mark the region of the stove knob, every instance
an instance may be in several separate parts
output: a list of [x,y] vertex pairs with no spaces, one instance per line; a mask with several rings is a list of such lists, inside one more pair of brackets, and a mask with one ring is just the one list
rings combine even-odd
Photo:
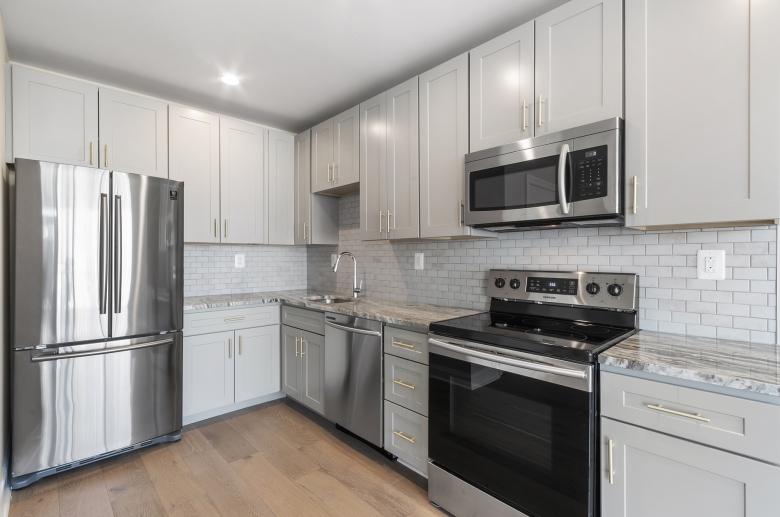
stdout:
[[499,277],[500,278],[496,278],[495,282],[495,286],[498,288],[502,288],[504,287],[506,282],[505,281],[504,279]]
[[514,279],[510,281],[510,286],[511,288],[516,290],[517,289],[520,287],[520,282],[518,279]]
[[600,287],[597,283],[593,282],[586,284],[586,290],[589,294],[594,295],[598,294],[600,291]]
[[608,286],[607,290],[610,295],[616,297],[621,295],[623,289],[621,285],[616,284],[612,284]]

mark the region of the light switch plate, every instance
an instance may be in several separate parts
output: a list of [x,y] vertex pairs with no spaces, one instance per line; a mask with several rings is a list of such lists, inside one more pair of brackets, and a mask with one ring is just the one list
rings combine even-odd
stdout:
[[245,255],[243,254],[236,254],[235,257],[235,267],[238,268],[244,268],[245,266]]
[[415,253],[414,260],[415,271],[416,270],[423,270],[424,268],[424,254],[422,253]]
[[697,250],[697,279],[725,280],[725,250]]
[[331,267],[334,267],[336,263],[337,259],[337,254],[333,253],[335,254],[331,254]]

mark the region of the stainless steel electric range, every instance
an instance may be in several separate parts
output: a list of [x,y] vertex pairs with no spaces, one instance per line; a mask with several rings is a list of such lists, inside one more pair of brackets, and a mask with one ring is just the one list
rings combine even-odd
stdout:
[[596,355],[636,332],[638,319],[638,277],[634,274],[491,270],[487,292],[491,299],[489,312],[431,324],[429,339],[429,499],[457,517],[483,516],[588,517],[597,516],[598,488],[598,380]]

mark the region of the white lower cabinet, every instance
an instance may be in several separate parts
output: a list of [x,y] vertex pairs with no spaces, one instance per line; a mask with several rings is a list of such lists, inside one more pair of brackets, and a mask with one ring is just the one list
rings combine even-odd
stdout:
[[232,355],[228,350],[235,335],[233,331],[215,333],[189,337],[184,338],[183,357],[183,365],[184,369],[183,380],[183,416],[185,417],[234,403],[234,361]]
[[283,325],[282,330],[282,391],[290,397],[302,403],[320,414],[324,414],[324,336]]
[[254,328],[234,332],[238,347],[235,366],[235,402],[241,402],[280,391],[280,334],[278,325]]

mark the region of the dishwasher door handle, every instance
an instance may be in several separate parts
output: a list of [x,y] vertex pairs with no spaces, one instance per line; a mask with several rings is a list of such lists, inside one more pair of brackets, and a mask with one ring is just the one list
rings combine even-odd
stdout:
[[325,323],[326,325],[336,329],[345,331],[355,333],[380,337],[382,336],[382,333],[377,331],[367,330],[346,326],[331,322],[326,320]]

